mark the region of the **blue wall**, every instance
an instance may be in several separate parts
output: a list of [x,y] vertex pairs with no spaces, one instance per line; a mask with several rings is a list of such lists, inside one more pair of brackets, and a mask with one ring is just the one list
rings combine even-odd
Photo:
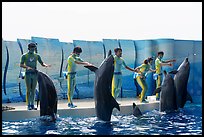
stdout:
[[[2,90],[4,92],[3,85],[3,76],[5,72],[5,68],[7,57],[6,47],[8,48],[9,54],[9,63],[7,72],[6,77],[6,84],[5,82],[7,96],[2,92],[2,98],[3,102],[6,102],[8,98],[13,102],[22,101],[19,94],[19,88],[18,84],[20,81],[22,91],[25,96],[25,84],[24,80],[19,81],[18,78],[20,70],[19,63],[20,63],[21,51],[19,44],[19,42],[22,46],[23,52],[27,52],[27,47],[28,43],[32,41],[37,43],[38,51],[43,61],[48,64],[52,64],[52,68],[44,68],[38,63],[37,68],[42,71],[46,73],[50,76],[54,83],[57,90],[58,95],[59,99],[63,98],[67,98],[67,82],[65,79],[60,81],[63,78],[62,71],[66,71],[67,59],[70,54],[75,46],[80,46],[83,51],[80,57],[85,61],[87,61],[99,67],[105,56],[107,56],[109,50],[112,50],[112,54],[114,54],[114,48],[119,47],[123,48],[123,54],[122,56],[129,67],[134,68],[140,65],[146,58],[151,57],[156,58],[158,51],[164,51],[164,59],[177,59],[173,67],[164,67],[164,69],[168,71],[172,70],[177,69],[187,55],[191,64],[191,68],[190,75],[188,83],[188,91],[193,97],[194,102],[201,102],[202,92],[202,41],[188,40],[162,39],[140,40],[112,39],[104,39],[100,41],[73,40],[73,42],[61,42],[57,39],[52,38],[32,37],[29,39],[17,39],[17,41],[4,41],[2,38]],[[74,98],[93,98],[93,89],[95,74],[82,66],[78,64],[77,69],[77,88],[74,94]],[[133,72],[128,70],[123,67],[122,69],[123,77],[122,93],[122,97],[135,97],[137,91],[133,81]],[[152,78],[153,73],[149,73],[147,77],[148,88],[147,95],[151,95],[155,87],[155,82]],[[153,62],[152,69],[156,68],[155,67]],[[62,64],[62,70],[60,69]]]

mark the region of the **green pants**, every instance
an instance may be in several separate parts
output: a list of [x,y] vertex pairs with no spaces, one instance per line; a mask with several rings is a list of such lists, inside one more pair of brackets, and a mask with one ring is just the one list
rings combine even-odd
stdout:
[[145,95],[148,88],[145,78],[141,78],[140,76],[137,76],[136,79],[138,83],[142,89],[141,93],[140,102],[144,101],[145,99]]
[[112,84],[112,96],[116,99],[118,97],[121,90],[122,84],[122,75],[120,74],[118,75],[113,75]]
[[68,103],[72,103],[72,101],[73,97],[76,84],[76,78],[75,74],[68,74],[67,77],[67,81],[68,89],[67,93],[68,99]]
[[37,82],[37,74],[35,73],[26,73],[25,75],[26,89],[26,104],[29,105],[34,105],[35,97],[35,93]]
[[[161,85],[161,76],[159,74],[158,77],[156,81],[156,88],[159,88]],[[161,93],[156,93],[156,98],[159,98],[160,94]]]

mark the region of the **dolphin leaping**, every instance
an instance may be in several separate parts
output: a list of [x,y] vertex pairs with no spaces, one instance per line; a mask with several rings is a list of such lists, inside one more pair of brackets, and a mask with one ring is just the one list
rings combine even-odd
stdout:
[[49,77],[49,76],[42,72],[36,70],[38,75],[39,94],[39,96],[38,103],[40,100],[40,116],[47,116],[45,115],[51,116],[53,121],[57,120],[56,119],[57,107],[58,98],[57,100],[57,93],[54,84],[50,78]]
[[163,83],[160,87],[155,90],[156,93],[161,92],[160,95],[159,110],[160,112],[164,112],[164,111],[168,113],[172,111],[177,110],[176,95],[176,89],[174,83],[174,81],[171,75],[165,71],[163,73],[165,77],[164,78]]
[[[120,112],[120,108],[119,105],[113,97],[111,93],[111,88],[112,80],[114,69],[114,64],[113,66],[114,60],[113,55],[109,55],[101,64],[98,68],[94,66],[83,66],[85,67],[94,72],[95,72],[94,92],[94,96],[95,104],[96,115],[99,120],[108,121],[110,121],[113,108],[117,108]],[[111,53],[109,50],[109,54]]]
[[190,72],[190,64],[187,57],[186,57],[182,63],[179,67],[175,73],[175,71],[173,72],[168,72],[176,75],[174,77],[174,82],[176,90],[177,103],[177,107],[179,108],[183,108],[187,100],[191,101],[192,104],[192,98],[188,92],[187,89],[188,80]]

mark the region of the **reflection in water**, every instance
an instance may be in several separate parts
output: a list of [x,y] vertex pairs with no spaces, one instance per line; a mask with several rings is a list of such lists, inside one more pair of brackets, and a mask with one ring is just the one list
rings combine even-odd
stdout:
[[113,129],[112,123],[111,122],[107,122],[99,121],[101,122],[97,122],[93,125],[95,126],[93,126],[89,129],[95,129],[96,130],[96,134],[99,135],[110,135]]

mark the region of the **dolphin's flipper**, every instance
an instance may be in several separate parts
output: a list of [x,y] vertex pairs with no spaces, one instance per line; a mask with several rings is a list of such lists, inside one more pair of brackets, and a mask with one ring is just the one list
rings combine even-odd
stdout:
[[161,87],[160,87],[156,89],[155,89],[153,93],[154,96],[156,93],[160,93],[161,91]]
[[84,67],[89,69],[91,71],[95,72],[98,68],[95,66],[84,66]]
[[38,92],[37,101],[37,109],[39,104],[40,99],[39,94]]
[[173,70],[168,73],[170,74],[175,74],[179,71],[177,70]]
[[187,92],[189,91],[187,91],[186,102],[187,100],[191,101],[191,104],[193,102],[192,99],[191,95]]
[[38,97],[37,102],[37,109],[39,104],[40,99]]
[[120,108],[119,105],[113,97],[112,96],[112,101],[111,102],[113,103],[111,103],[113,106],[113,108],[117,108],[120,112]]

